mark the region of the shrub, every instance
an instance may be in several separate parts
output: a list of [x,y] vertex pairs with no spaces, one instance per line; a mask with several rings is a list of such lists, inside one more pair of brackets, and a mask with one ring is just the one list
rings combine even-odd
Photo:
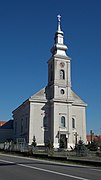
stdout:
[[78,144],[76,145],[75,149],[77,153],[77,155],[82,156],[87,156],[87,154],[88,152],[86,147],[82,140],[79,140]]
[[36,147],[36,145],[37,145],[35,136],[33,136],[33,139],[32,146]]
[[98,143],[95,141],[92,142],[88,144],[88,149],[91,151],[97,151],[98,149]]

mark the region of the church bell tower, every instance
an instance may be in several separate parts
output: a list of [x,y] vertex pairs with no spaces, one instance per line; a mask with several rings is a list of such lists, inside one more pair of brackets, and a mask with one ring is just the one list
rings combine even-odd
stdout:
[[71,59],[67,56],[66,51],[68,49],[66,45],[64,43],[64,34],[62,30],[61,29],[61,22],[60,20],[61,16],[59,15],[56,17],[58,18],[57,25],[57,30],[55,34],[54,41],[54,45],[51,50],[52,55],[48,62],[48,86],[50,97],[49,95],[48,99],[55,99],[59,100],[66,99],[67,101],[71,99],[70,91],[71,87],[71,78],[70,65],[70,61]]
[[48,84],[46,89],[47,94],[47,98],[49,107],[49,119],[48,117],[49,123],[49,130],[50,138],[52,141],[54,146],[55,147],[53,148],[60,147],[61,136],[64,140],[65,144],[65,148],[67,148],[67,145],[69,130],[71,130],[71,108],[73,100],[72,98],[71,91],[71,73],[70,66],[71,60],[66,53],[66,51],[68,48],[64,43],[64,34],[62,30],[61,29],[61,23],[60,19],[61,17],[59,14],[57,17],[57,30],[55,34],[54,40],[54,44],[52,48],[51,49],[52,56],[51,57],[48,61]]

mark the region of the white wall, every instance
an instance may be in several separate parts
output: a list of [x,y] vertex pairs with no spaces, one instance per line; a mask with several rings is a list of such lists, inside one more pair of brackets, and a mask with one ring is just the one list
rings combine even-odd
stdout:
[[[20,106],[13,112],[14,124],[14,137],[16,141],[16,138],[25,137],[27,143],[29,140],[29,102],[27,102],[25,103]],[[23,126],[21,131],[21,122],[23,122],[22,125]]]
[[45,103],[36,102],[36,103],[34,102],[30,102],[30,126],[29,133],[30,131],[29,138],[29,143],[31,144],[33,140],[33,136],[35,136],[37,145],[44,145],[45,137],[46,133],[48,133],[48,131],[46,132],[44,128],[43,121],[46,114],[47,122],[48,120],[48,116],[47,118]]
[[85,107],[79,106],[73,106],[72,109],[72,116],[75,118],[76,122],[76,130],[78,134],[78,141],[80,138],[81,136],[81,138],[84,142],[85,144],[86,142],[86,114]]

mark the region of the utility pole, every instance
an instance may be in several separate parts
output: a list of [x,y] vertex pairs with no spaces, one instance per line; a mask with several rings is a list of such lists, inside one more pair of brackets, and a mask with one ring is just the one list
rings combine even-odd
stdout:
[[93,136],[94,134],[92,130],[90,130],[90,138],[91,144],[93,141]]

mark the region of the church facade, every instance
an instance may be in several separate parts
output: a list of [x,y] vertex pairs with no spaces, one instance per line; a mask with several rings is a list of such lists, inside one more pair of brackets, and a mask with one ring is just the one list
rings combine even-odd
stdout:
[[71,61],[70,57],[66,53],[68,48],[64,43],[64,34],[61,29],[60,20],[60,16],[58,16],[58,23],[56,34],[55,32],[54,44],[51,50],[52,55],[48,62],[48,82],[47,86],[29,98],[13,111],[14,125],[14,139],[22,138],[27,142],[25,143],[31,144],[34,136],[36,140],[37,146],[45,146],[50,140],[53,144],[54,148],[64,148],[69,149],[74,148],[77,143],[79,139],[82,139],[85,144],[86,142],[86,108],[87,104],[76,94],[74,92],[71,87]]

